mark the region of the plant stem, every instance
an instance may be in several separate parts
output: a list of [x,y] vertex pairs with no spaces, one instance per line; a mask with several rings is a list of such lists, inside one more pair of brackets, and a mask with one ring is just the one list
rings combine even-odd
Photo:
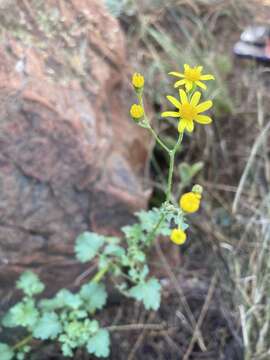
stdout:
[[147,244],[149,241],[149,245],[151,245],[153,238],[155,235],[158,229],[165,217],[165,214],[162,214],[160,217],[159,221],[157,223],[154,227],[153,229],[148,236],[147,240]]
[[172,182],[174,166],[175,155],[182,141],[183,137],[183,133],[179,133],[179,136],[177,142],[175,146],[172,150],[169,151],[169,161],[170,159],[169,167],[169,171],[166,196],[166,201],[169,202],[171,198],[172,186]]
[[105,267],[99,270],[94,276],[91,280],[91,282],[99,283],[104,276],[108,271],[110,267],[110,264]]
[[32,335],[29,335],[27,336],[15,344],[15,345],[11,348],[15,351],[19,349],[28,343],[32,340]]
[[163,142],[158,136],[154,130],[150,125],[149,123],[149,129],[152,134],[159,145],[168,153],[172,152],[171,151]]

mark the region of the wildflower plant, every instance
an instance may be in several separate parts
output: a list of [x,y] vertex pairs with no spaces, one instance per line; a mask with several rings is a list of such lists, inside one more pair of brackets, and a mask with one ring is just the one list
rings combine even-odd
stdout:
[[135,73],[132,78],[132,85],[137,97],[137,102],[130,107],[130,114],[135,123],[151,133],[155,139],[167,154],[169,159],[169,165],[166,195],[166,199],[161,206],[147,211],[143,210],[135,214],[138,221],[133,224],[122,227],[120,237],[106,236],[88,231],[81,234],[76,238],[74,251],[77,260],[83,263],[94,262],[97,266],[97,272],[75,292],[65,289],[59,290],[53,298],[47,299],[40,296],[45,287],[37,275],[30,271],[23,272],[15,286],[22,291],[23,295],[21,300],[9,309],[2,320],[3,327],[10,328],[20,327],[24,329],[26,335],[14,345],[0,343],[1,360],[22,359],[28,358],[34,344],[38,341],[57,341],[64,356],[72,357],[77,348],[85,348],[87,352],[101,358],[109,357],[110,351],[110,333],[117,330],[117,325],[105,326],[95,316],[105,308],[109,296],[105,282],[106,278],[111,278],[116,289],[125,297],[142,302],[146,310],[158,310],[161,300],[161,285],[158,279],[150,274],[147,254],[158,236],[164,236],[171,240],[171,246],[185,244],[187,237],[187,215],[199,210],[203,190],[200,185],[194,185],[190,192],[182,195],[177,206],[172,200],[172,185],[175,157],[183,138],[185,132],[192,132],[194,128],[194,122],[201,124],[208,124],[212,121],[210,117],[201,114],[212,106],[212,100],[201,102],[202,93],[196,90],[197,86],[205,88],[203,81],[213,79],[213,75],[201,75],[202,67],[191,68],[185,64],[184,74],[174,72],[169,74],[184,77],[176,86],[185,85],[186,90],[179,89],[179,98],[168,95],[168,99],[177,110],[163,112],[162,117],[172,117],[178,119],[178,133],[175,143],[172,148],[165,144],[155,131],[146,114],[143,102],[144,78],[141,74]]

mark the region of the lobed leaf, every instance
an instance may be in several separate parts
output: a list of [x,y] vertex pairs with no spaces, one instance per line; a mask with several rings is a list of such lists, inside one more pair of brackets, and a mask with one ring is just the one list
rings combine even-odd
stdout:
[[60,332],[62,331],[62,327],[57,315],[55,312],[47,312],[42,315],[42,316],[37,322],[34,327],[33,332],[33,336],[36,338],[43,340],[51,339],[55,339]]
[[95,312],[95,310],[100,309],[104,308],[103,307],[106,303],[107,297],[107,293],[104,284],[96,283],[90,283],[82,286],[80,293],[81,298],[84,300],[86,309],[91,313]]
[[110,347],[109,349],[110,344],[110,340],[109,333],[106,329],[99,329],[95,335],[91,337],[87,344],[87,349],[90,354],[93,354],[98,357],[108,357],[110,352]]
[[26,295],[31,296],[40,293],[44,290],[45,287],[43,283],[42,283],[37,275],[31,271],[25,271],[20,277],[16,284],[17,288],[22,290]]
[[8,345],[4,343],[0,343],[0,348],[1,360],[11,360],[13,358],[14,354],[14,353],[11,347]]
[[32,299],[27,299],[29,300],[23,301],[18,303],[9,310],[9,321],[10,323],[15,325],[16,326],[31,327],[35,324],[38,319],[39,314]]
[[160,305],[161,297],[160,290],[161,292],[161,286],[157,279],[155,278],[151,278],[147,281],[144,281],[133,287],[129,290],[129,295],[139,301],[142,301],[146,309],[149,310],[151,309],[156,310],[158,309]]
[[104,237],[95,233],[89,232],[85,232],[83,233],[77,237],[75,247],[75,251],[77,259],[83,263],[91,260],[96,256],[99,250],[104,243]]

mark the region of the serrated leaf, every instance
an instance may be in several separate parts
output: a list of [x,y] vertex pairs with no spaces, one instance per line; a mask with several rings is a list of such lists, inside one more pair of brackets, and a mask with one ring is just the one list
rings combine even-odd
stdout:
[[114,244],[110,244],[106,246],[104,250],[105,255],[110,255],[118,257],[125,255],[125,252],[124,248],[118,245]]
[[100,283],[90,283],[82,286],[80,293],[81,298],[84,300],[86,309],[90,312],[92,313],[96,310],[98,309],[102,309],[103,307],[106,303],[107,297],[107,293],[104,284]]
[[143,237],[143,235],[144,235],[140,224],[133,224],[135,225],[125,226],[121,228],[121,229],[127,238],[128,239],[137,240]]
[[137,300],[142,301],[146,309],[149,310],[151,309],[156,310],[159,308],[160,304],[161,296],[160,292],[161,290],[161,286],[157,279],[155,278],[151,278],[146,282],[142,282],[139,284],[131,288],[129,292],[130,295]]
[[75,251],[77,259],[83,263],[91,260],[96,256],[99,250],[104,243],[104,237],[95,233],[89,232],[85,232],[78,236],[76,240]]
[[18,326],[28,327],[32,327],[36,322],[38,318],[39,314],[35,306],[34,301],[30,299],[26,301],[18,303],[9,310],[12,321],[12,322]]
[[87,349],[90,354],[93,354],[98,357],[108,357],[110,352],[110,347],[109,349],[110,344],[110,340],[109,333],[106,329],[100,329],[95,335],[91,337],[87,344]]
[[42,316],[37,322],[33,330],[33,336],[38,339],[44,340],[51,339],[55,339],[60,332],[62,331],[62,327],[57,315],[55,312],[47,312],[42,315]]
[[4,343],[0,343],[0,348],[1,360],[11,360],[13,358],[14,354],[14,353],[11,347],[8,345]]
[[40,293],[44,290],[45,287],[43,283],[42,283],[37,275],[31,271],[25,271],[20,277],[16,284],[17,288],[22,290],[26,295],[31,296]]
[[143,210],[143,211],[138,212],[135,214],[139,219],[140,220],[142,229],[148,232],[152,232],[155,227],[159,221],[161,216],[161,212],[160,209],[154,208],[152,210],[146,211]]
[[59,308],[66,306],[70,308],[75,310],[79,308],[82,304],[82,302],[80,297],[78,294],[74,294],[69,291],[70,290],[65,289],[61,289],[56,295],[55,300],[58,305]]
[[64,343],[61,347],[62,352],[64,356],[71,356],[69,357],[73,356],[73,352],[70,346],[66,343]]
[[5,327],[10,327],[8,328],[16,327],[18,326],[16,322],[15,321],[14,317],[10,311],[10,309],[4,316],[2,320],[2,325]]

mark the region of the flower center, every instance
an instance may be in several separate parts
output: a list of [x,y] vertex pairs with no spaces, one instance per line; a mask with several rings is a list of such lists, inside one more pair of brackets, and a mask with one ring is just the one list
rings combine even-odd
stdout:
[[194,68],[189,68],[184,71],[184,75],[186,79],[194,82],[197,81],[199,81],[201,76],[201,72],[200,69]]
[[186,104],[182,104],[181,109],[181,114],[182,118],[192,121],[197,115],[197,113],[196,108],[189,103],[184,103]]

